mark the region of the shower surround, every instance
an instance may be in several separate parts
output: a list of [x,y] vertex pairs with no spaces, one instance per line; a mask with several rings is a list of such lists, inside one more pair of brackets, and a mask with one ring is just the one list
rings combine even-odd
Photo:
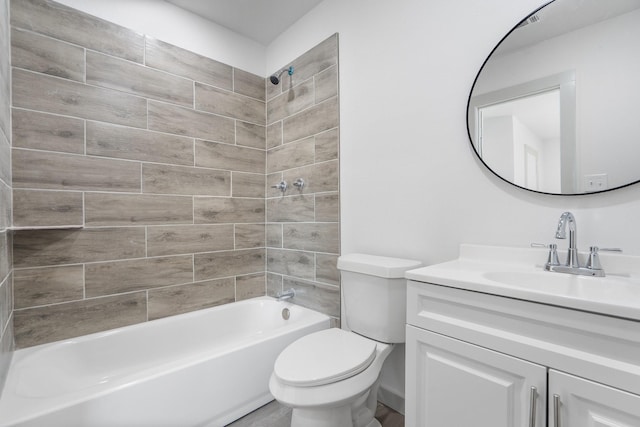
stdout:
[[[339,251],[338,216],[338,137],[337,34],[295,60],[296,71],[291,81],[285,79],[278,88],[265,87],[265,79],[51,1],[41,0],[12,0],[11,4],[13,164],[13,227],[32,229],[13,232],[13,316],[16,347],[24,347],[137,323],[276,292],[287,286],[297,288],[296,302],[339,318],[339,286],[335,260]],[[299,175],[308,183],[300,194],[290,192],[283,197],[267,190],[277,177],[293,181]]]
[[[294,301],[338,319],[340,315],[339,275],[336,266],[339,249],[339,122],[338,99],[338,36],[334,35],[292,62],[294,74],[284,73],[279,84],[274,86],[267,78],[266,142],[267,146],[266,167],[267,178],[266,231],[267,280],[269,293],[292,288],[297,292]],[[282,181],[289,183],[285,193],[270,187]],[[300,178],[305,183],[301,190],[292,184]]]

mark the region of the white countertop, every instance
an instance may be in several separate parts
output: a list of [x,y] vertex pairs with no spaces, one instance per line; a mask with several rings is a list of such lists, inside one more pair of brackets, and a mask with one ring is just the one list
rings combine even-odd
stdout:
[[[451,261],[407,271],[405,277],[411,280],[547,304],[636,320],[640,320],[640,257],[607,253],[600,253],[601,263],[606,273],[606,277],[591,277],[544,271],[548,249],[503,247],[462,244],[459,258]],[[559,250],[560,260],[563,263],[565,256],[564,251]],[[586,254],[581,254],[581,263],[586,259]]]

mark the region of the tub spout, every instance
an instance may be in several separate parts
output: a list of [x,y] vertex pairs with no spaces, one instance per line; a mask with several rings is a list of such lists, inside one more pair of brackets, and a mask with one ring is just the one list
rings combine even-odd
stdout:
[[295,289],[291,288],[285,291],[279,292],[278,292],[275,297],[278,301],[281,301],[289,299],[295,297]]

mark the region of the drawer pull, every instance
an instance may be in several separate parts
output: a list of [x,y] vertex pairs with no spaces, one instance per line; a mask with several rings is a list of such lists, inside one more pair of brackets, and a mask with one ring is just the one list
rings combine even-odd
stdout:
[[553,395],[554,415],[554,427],[561,427],[560,407],[561,405],[560,397],[557,393]]
[[532,386],[530,390],[530,406],[529,423],[529,427],[535,427],[536,425],[536,413],[537,399],[538,395],[536,387]]

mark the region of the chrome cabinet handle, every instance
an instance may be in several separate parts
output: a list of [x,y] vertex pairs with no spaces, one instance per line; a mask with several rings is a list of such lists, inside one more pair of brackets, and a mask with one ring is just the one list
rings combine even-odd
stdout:
[[535,388],[533,385],[530,389],[530,406],[529,423],[529,427],[535,427],[536,425],[536,413],[537,399],[538,395],[536,386]]
[[560,408],[561,404],[560,397],[557,393],[553,395],[554,415],[554,427],[561,427],[561,423]]

